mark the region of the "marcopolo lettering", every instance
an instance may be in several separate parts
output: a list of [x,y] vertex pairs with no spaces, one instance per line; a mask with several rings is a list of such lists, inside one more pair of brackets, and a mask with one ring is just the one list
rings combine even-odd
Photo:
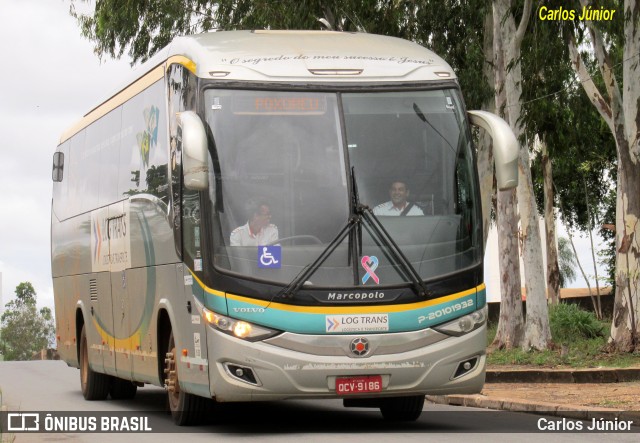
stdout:
[[363,300],[381,300],[385,298],[385,293],[377,291],[375,292],[365,292],[345,293],[329,292],[327,300],[330,301],[340,301]]

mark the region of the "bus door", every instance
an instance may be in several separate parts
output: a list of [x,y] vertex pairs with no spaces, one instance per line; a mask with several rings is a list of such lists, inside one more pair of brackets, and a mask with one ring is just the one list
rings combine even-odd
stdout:
[[90,304],[89,318],[84,318],[87,326],[87,337],[89,349],[89,359],[94,369],[115,376],[115,359],[113,335],[114,335],[113,322],[112,282],[110,268],[110,256],[108,226],[109,208],[105,207],[91,212],[91,240],[92,273],[89,282]]
[[[131,378],[132,370],[132,338],[130,313],[131,311],[128,287],[130,283],[128,278],[131,265],[129,222],[129,205],[127,200],[110,206],[108,210],[108,216],[106,223],[109,257],[109,267],[111,279],[111,294],[113,322],[113,333],[110,337],[109,347],[115,351],[111,355],[110,365],[115,369],[115,375],[122,378]],[[105,369],[108,364],[105,360]]]

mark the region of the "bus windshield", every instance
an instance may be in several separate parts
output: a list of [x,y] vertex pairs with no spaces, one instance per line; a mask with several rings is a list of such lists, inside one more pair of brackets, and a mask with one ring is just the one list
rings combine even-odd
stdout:
[[[430,280],[478,265],[481,259],[480,213],[471,145],[462,104],[457,91],[449,89],[391,92],[355,92],[351,93],[260,91],[217,89],[205,92],[206,120],[215,141],[211,151],[209,204],[214,254],[213,262],[217,269],[244,277],[280,284],[288,284],[323,253],[354,215],[354,191],[359,203],[368,207],[402,252],[422,280]],[[316,287],[398,285],[410,283],[406,270],[389,252],[390,245],[365,226],[359,227],[337,245],[303,285]]]

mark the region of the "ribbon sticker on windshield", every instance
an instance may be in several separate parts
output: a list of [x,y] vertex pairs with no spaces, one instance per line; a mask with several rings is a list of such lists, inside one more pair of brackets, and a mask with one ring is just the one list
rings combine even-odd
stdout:
[[377,269],[379,261],[376,256],[363,256],[361,260],[361,264],[366,272],[362,279],[362,284],[364,284],[371,278],[376,284],[380,284],[379,277],[373,272]]
[[277,245],[271,246],[258,246],[258,267],[260,268],[281,269],[281,246]]

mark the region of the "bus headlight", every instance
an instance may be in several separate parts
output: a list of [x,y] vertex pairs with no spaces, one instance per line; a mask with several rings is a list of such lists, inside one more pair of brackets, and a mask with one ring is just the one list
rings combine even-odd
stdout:
[[234,319],[214,312],[203,307],[203,315],[207,322],[215,329],[238,338],[244,339],[250,341],[259,341],[274,336],[280,332],[241,320]]
[[488,307],[486,304],[484,307],[474,312],[444,324],[433,327],[434,330],[448,335],[459,336],[469,333],[485,324],[488,316]]

